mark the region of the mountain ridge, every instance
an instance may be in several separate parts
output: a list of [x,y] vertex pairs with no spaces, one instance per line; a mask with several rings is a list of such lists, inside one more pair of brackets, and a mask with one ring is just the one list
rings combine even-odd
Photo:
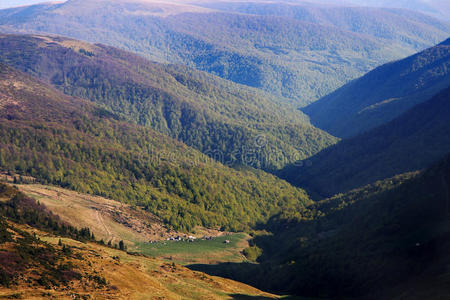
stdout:
[[371,130],[351,138],[343,140],[339,143],[324,150],[310,159],[294,166],[288,166],[279,173],[281,177],[296,185],[300,185],[323,196],[330,196],[402,173],[419,170],[429,166],[450,150],[450,123],[450,107],[449,102],[450,88],[446,88],[427,101],[420,103],[393,120]]
[[182,231],[189,231],[197,225],[241,230],[253,226],[284,207],[299,209],[310,201],[306,193],[267,173],[249,168],[243,168],[239,171],[227,167],[202,154],[196,150],[151,129],[129,123],[109,111],[86,100],[70,97],[30,76],[0,63],[0,137],[0,165],[3,171],[10,171],[22,175],[31,175],[42,183],[52,184],[77,191],[106,197],[138,206],[158,216],[165,224]]
[[277,99],[258,90],[240,86],[216,77],[180,66],[167,65],[151,62],[139,56],[114,48],[98,44],[94,45],[66,38],[58,37],[19,35],[1,35],[0,40],[0,60],[30,74],[34,75],[55,86],[67,94],[88,99],[119,115],[132,122],[149,127],[186,143],[228,165],[243,164],[265,169],[276,169],[301,158],[305,158],[338,140],[311,125],[306,116],[299,112],[287,101]]
[[[234,14],[221,11],[209,13],[183,13],[162,18],[146,13],[146,6],[136,1],[119,1],[98,7],[91,3],[81,14],[78,5],[59,4],[53,7],[49,6],[15,9],[0,12],[0,28],[6,31],[45,33],[51,33],[94,42],[100,42],[142,54],[148,58],[162,62],[181,63],[219,76],[236,82],[265,90],[277,96],[288,97],[299,105],[308,104],[354,78],[385,62],[411,54],[442,39],[450,33],[450,26],[442,25],[429,27],[419,22],[420,16],[413,22],[404,16],[384,14],[385,19],[368,32],[372,34],[362,35],[341,28],[301,22],[294,19],[279,17],[275,18],[290,28],[281,35],[274,22],[274,17],[266,16]],[[396,37],[377,38],[373,35],[379,31],[386,31]],[[365,17],[354,9],[356,27]],[[239,38],[239,35],[226,33],[232,29],[239,30],[246,38]],[[333,49],[326,41],[331,38],[335,38],[337,49]],[[380,11],[373,11],[368,15],[376,16]],[[393,30],[397,26],[403,26],[401,31]],[[239,19],[239,28],[233,27]],[[439,26],[447,28],[443,32]],[[349,41],[349,46],[341,41]]]
[[446,39],[439,44],[407,58],[389,63],[379,67],[308,106],[302,109],[305,113],[309,115],[313,124],[331,133],[341,137],[350,137],[371,129],[393,119],[412,107],[426,100],[434,94],[450,85],[450,39]]

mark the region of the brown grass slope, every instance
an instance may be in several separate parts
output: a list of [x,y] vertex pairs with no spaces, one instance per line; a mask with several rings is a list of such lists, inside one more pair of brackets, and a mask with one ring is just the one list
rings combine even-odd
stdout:
[[[123,240],[128,251],[148,254],[154,257],[168,259],[177,263],[185,264],[200,263],[238,262],[246,260],[242,252],[248,245],[249,236],[243,233],[233,234],[215,229],[209,229],[198,226],[191,233],[179,232],[171,229],[158,217],[142,209],[102,197],[79,193],[58,187],[35,184],[21,184],[16,186],[20,191],[38,201],[63,221],[78,229],[89,228],[97,240],[103,240],[106,244],[110,241],[113,246]],[[203,240],[199,243],[179,242],[167,242],[166,238],[180,237],[187,240],[190,235],[202,240],[205,236],[214,238],[210,241]],[[222,246],[209,246],[205,243],[214,243],[217,237],[224,237],[216,241]],[[237,241],[232,244],[222,243],[223,239],[232,239]]]
[[[119,250],[103,246],[96,243],[59,236],[46,224],[39,222],[46,213],[47,218],[52,219],[60,224],[60,229],[63,224],[55,215],[50,214],[42,204],[38,204],[32,199],[28,198],[9,185],[0,184],[1,207],[0,230],[0,297],[10,299],[47,299],[51,298],[62,299],[234,299],[238,296],[277,298],[277,296],[268,294],[243,284],[193,271],[172,263],[137,255],[131,255]],[[40,218],[27,217],[27,209],[14,206],[17,197],[21,198],[21,203],[35,206],[40,212]],[[38,219],[36,226],[29,226]]]

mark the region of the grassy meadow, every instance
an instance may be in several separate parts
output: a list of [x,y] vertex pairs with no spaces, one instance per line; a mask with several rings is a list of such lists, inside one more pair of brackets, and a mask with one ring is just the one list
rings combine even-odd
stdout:
[[[235,233],[231,235],[215,230],[209,230],[202,228],[198,228],[193,235],[198,238],[193,242],[183,241],[166,241],[167,238],[179,236],[186,237],[185,233],[175,231],[165,226],[163,222],[155,216],[144,211],[116,201],[101,197],[83,194],[57,187],[34,184],[17,185],[19,190],[32,197],[44,205],[64,221],[78,228],[90,228],[98,240],[102,239],[107,244],[110,240],[112,245],[117,244],[122,240],[127,247],[128,251],[140,253],[153,257],[167,259],[178,264],[239,262],[246,261],[241,252],[248,246],[249,235],[244,233]],[[207,240],[200,239],[204,236],[211,236],[214,238]],[[158,241],[151,244],[150,241]],[[224,242],[229,239],[229,243]]]

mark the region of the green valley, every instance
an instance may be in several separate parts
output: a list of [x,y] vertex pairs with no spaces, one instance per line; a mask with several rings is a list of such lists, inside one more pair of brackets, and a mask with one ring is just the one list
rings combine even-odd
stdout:
[[10,0],[0,8],[0,299],[152,299],[244,300],[257,299],[441,300],[450,296],[450,23],[445,18],[450,8],[440,0],[383,1],[361,0],[280,0],[70,0],[21,6],[22,1]]

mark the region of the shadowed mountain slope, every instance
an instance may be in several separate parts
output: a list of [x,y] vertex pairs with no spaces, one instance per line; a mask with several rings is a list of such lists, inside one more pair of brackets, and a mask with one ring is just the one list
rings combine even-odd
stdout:
[[307,208],[313,213],[309,218],[303,214],[297,215],[287,212],[272,219],[268,224],[274,234],[257,236],[253,242],[264,251],[259,260],[260,264],[222,264],[218,266],[197,265],[192,268],[250,283],[268,290],[275,290],[281,293],[294,293],[301,296],[338,299],[434,299],[445,298],[448,293],[450,235],[449,210],[450,160],[448,155],[445,159],[420,174],[413,173],[401,175],[360,188],[319,202]]
[[393,119],[410,108],[419,103],[427,100],[436,93],[450,85],[450,39],[447,40],[438,45],[405,59],[389,63],[377,68],[360,78],[349,83],[341,88],[303,109],[311,118],[313,124],[339,137],[349,137],[363,132],[387,122]]
[[450,88],[447,88],[429,100],[419,104],[397,118],[386,124],[352,138],[344,140],[336,145],[324,150],[299,166],[288,166],[280,173],[282,177],[295,184],[304,187],[321,195],[329,196],[402,173],[423,169],[450,151]]

